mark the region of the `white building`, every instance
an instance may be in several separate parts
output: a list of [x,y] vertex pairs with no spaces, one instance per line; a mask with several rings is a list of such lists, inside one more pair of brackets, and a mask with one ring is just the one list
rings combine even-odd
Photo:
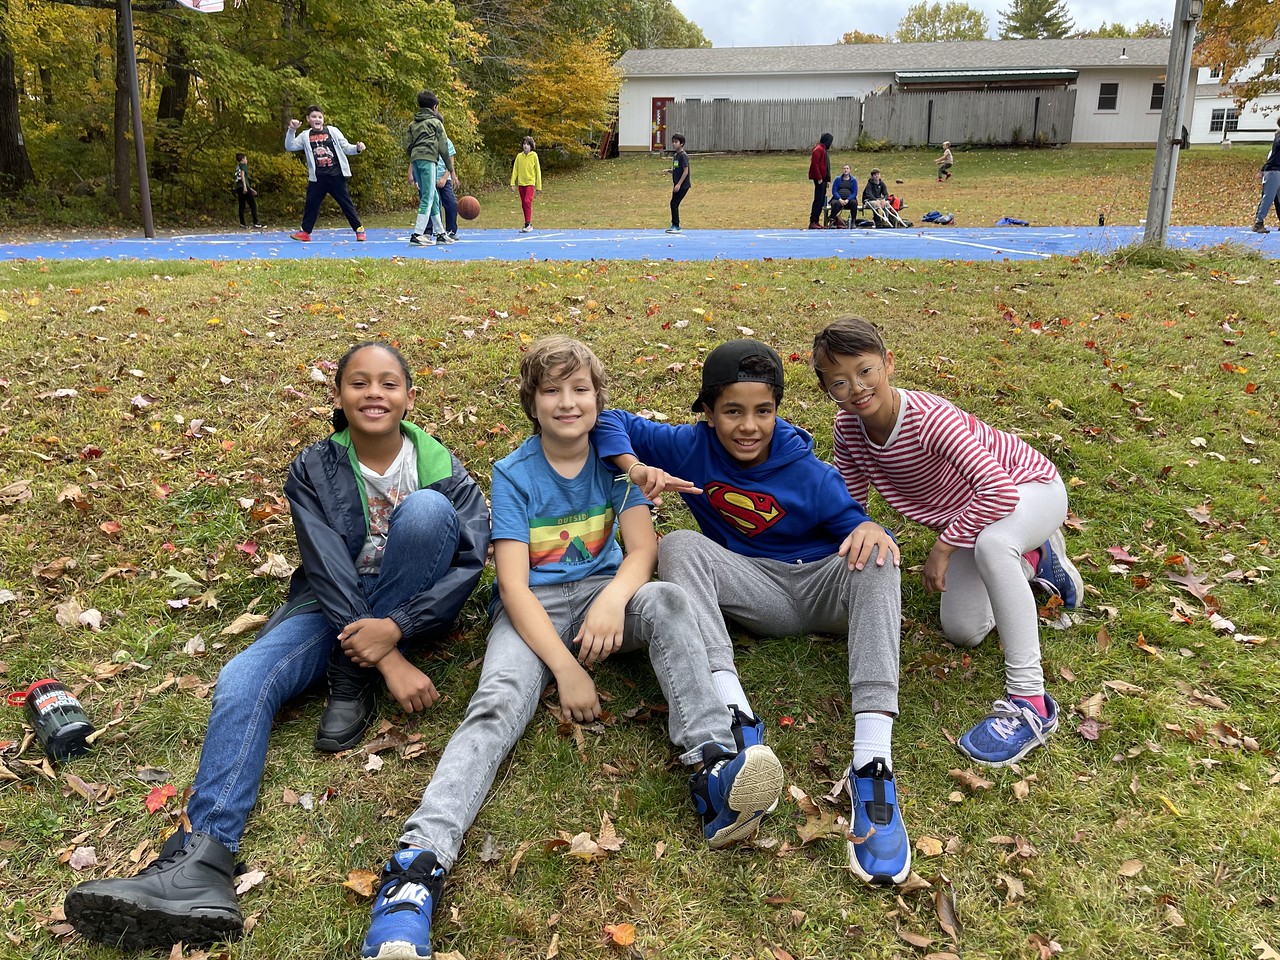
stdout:
[[[1063,86],[1076,90],[1072,144],[1151,146],[1158,135],[1170,45],[1168,39],[1077,39],[830,45],[627,51],[616,63],[623,74],[617,138],[620,151],[646,151],[665,147],[665,106],[674,101],[735,101],[858,98],[878,91],[1018,89]],[[1233,124],[1240,128],[1239,139],[1270,139],[1276,123],[1260,114],[1267,104],[1254,105],[1234,118],[1230,92],[1210,80],[1210,71],[1204,68],[1194,89],[1189,126],[1193,143],[1218,143]]]
[[[1238,107],[1233,98],[1232,86],[1222,83],[1220,68],[1201,67],[1192,74],[1194,103],[1190,126],[1192,143],[1221,143],[1224,139],[1235,143],[1248,142],[1270,142],[1277,133],[1277,119],[1280,115],[1280,93],[1273,93]],[[1280,54],[1279,48],[1270,55],[1253,59],[1241,74],[1246,77],[1253,77],[1269,66]]]

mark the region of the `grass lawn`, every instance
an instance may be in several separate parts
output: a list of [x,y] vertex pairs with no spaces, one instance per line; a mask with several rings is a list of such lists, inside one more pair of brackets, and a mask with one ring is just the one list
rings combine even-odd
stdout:
[[[862,189],[872,168],[880,168],[890,191],[908,200],[907,218],[917,220],[931,208],[954,214],[957,226],[981,228],[1007,215],[1038,225],[1096,225],[1100,212],[1111,225],[1136,225],[1146,214],[1155,151],[1131,149],[1073,148],[1057,150],[979,150],[958,152],[952,180],[938,184],[933,160],[938,150],[911,150],[876,153],[833,152],[832,173],[848,162]],[[804,228],[807,224],[812,195],[807,154],[702,155],[692,154],[692,188],[681,206],[682,224],[688,229]],[[547,174],[533,209],[539,229],[664,227],[669,224],[670,161],[660,156],[626,155],[612,161],[593,162],[573,175]],[[1171,221],[1173,225],[1251,225],[1260,192],[1256,177],[1268,149],[1265,145],[1197,148],[1180,154]],[[519,227],[522,221],[518,196],[504,189],[478,193],[483,208],[475,227]],[[369,223],[379,226],[404,225],[407,213],[371,216]],[[330,204],[323,219],[340,216]]]
[[[1002,661],[995,637],[973,652],[946,646],[917,572],[933,540],[872,498],[870,511],[897,531],[905,553],[901,715],[896,726],[895,761],[918,877],[902,892],[864,888],[845,867],[844,801],[824,801],[849,759],[850,722],[844,641],[826,637],[742,638],[738,662],[793,789],[750,848],[708,852],[666,739],[657,684],[642,661],[609,662],[596,672],[611,715],[597,727],[564,729],[543,709],[500,773],[435,914],[434,946],[442,957],[852,958],[969,957],[1240,958],[1278,947],[1277,601],[1277,292],[1274,264],[1222,250],[1178,256],[1160,269],[1088,259],[1030,263],[882,262],[426,264],[402,261],[5,265],[0,303],[0,678],[8,690],[54,674],[76,689],[102,732],[89,756],[50,767],[11,710],[0,732],[0,958],[117,957],[76,939],[59,915],[63,894],[79,879],[134,872],[170,831],[195,769],[218,669],[252,638],[233,625],[244,613],[268,614],[286,593],[274,556],[297,561],[281,489],[290,458],[326,432],[330,402],[326,365],[359,338],[388,337],[403,346],[421,384],[415,418],[461,456],[487,490],[492,464],[527,435],[514,384],[520,347],[551,330],[581,336],[605,359],[616,404],[684,420],[698,384],[698,360],[718,341],[750,332],[790,359],[783,414],[813,432],[820,456],[830,457],[832,412],[804,361],[814,331],[847,310],[879,323],[895,353],[900,384],[943,393],[991,423],[1020,433],[1057,463],[1073,497],[1067,547],[1086,577],[1088,611],[1066,630],[1042,630],[1048,688],[1064,709],[1061,731],[1017,770],[975,769],[950,745],[1002,692]],[[445,700],[426,715],[406,718],[384,697],[380,711],[393,745],[331,758],[311,748],[323,697],[302,698],[281,715],[242,856],[263,878],[241,896],[255,927],[240,945],[212,952],[248,960],[356,956],[368,919],[368,880],[394,845],[475,685],[485,639],[481,597],[466,608],[461,637],[424,660]],[[782,182],[793,225],[804,215],[802,168],[794,158],[749,161],[778,171],[752,193],[768,203],[713,202],[711,169],[748,160],[699,160],[689,216],[744,224],[774,215]],[[632,181],[652,170],[652,197],[662,193],[657,160],[623,160],[612,192],[584,180],[553,183],[543,206],[636,225],[640,209],[662,212]],[[601,859],[578,859],[552,840],[600,832],[606,815],[625,843]],[[961,154],[950,194],[977,189],[985,154]],[[921,159],[912,154],[915,208],[931,207]],[[634,924],[634,945],[610,945],[606,925]],[[166,783],[179,795],[149,814],[148,791]],[[659,514],[664,529],[691,523],[671,502]],[[1021,186],[1028,199],[1040,195],[1044,171]],[[1091,190],[1075,221],[1095,218]],[[1076,152],[1029,154],[1038,164]]]

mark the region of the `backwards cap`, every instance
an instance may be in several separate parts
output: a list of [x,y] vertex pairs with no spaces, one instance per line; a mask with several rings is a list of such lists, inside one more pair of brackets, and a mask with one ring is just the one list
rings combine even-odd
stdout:
[[[701,390],[691,409],[695,412],[702,411],[703,405],[712,406],[712,397],[716,388],[739,382],[760,382],[775,386],[781,391],[785,385],[782,362],[777,352],[767,345],[752,339],[739,339],[719,344],[705,359],[702,370],[702,385]],[[752,357],[759,357],[768,360],[771,368],[763,372],[746,372],[741,369],[743,362]]]

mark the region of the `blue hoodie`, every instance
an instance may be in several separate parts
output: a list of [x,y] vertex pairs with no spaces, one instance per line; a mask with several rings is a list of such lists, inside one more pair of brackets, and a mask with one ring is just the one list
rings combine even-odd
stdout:
[[704,493],[682,496],[706,537],[739,555],[791,562],[821,560],[835,553],[852,530],[870,519],[858,502],[851,498],[837,469],[816,457],[810,434],[778,417],[766,461],[744,469],[723,447],[706,421],[688,425],[658,424],[621,410],[607,410],[602,413],[590,439],[602,459],[631,453],[641,461],[696,484]]

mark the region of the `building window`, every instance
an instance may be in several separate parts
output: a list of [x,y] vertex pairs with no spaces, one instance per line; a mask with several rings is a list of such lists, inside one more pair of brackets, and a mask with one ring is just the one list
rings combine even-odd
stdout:
[[1162,82],[1155,82],[1152,86],[1149,110],[1154,111],[1160,111],[1163,107],[1165,91],[1165,84]]
[[688,103],[695,104],[702,103],[701,98],[685,98],[684,103]]
[[1100,111],[1113,111],[1117,110],[1119,84],[1116,82],[1105,82],[1100,84],[1097,108]]
[[1277,60],[1280,55],[1273,55],[1265,58],[1260,72],[1260,76],[1265,76],[1270,75],[1276,72]]
[[1235,108],[1212,109],[1209,131],[1213,132],[1228,133],[1238,131],[1238,112]]
[[1216,65],[1210,68],[1209,75],[1210,79],[1217,79],[1221,78],[1223,69],[1222,65]]

